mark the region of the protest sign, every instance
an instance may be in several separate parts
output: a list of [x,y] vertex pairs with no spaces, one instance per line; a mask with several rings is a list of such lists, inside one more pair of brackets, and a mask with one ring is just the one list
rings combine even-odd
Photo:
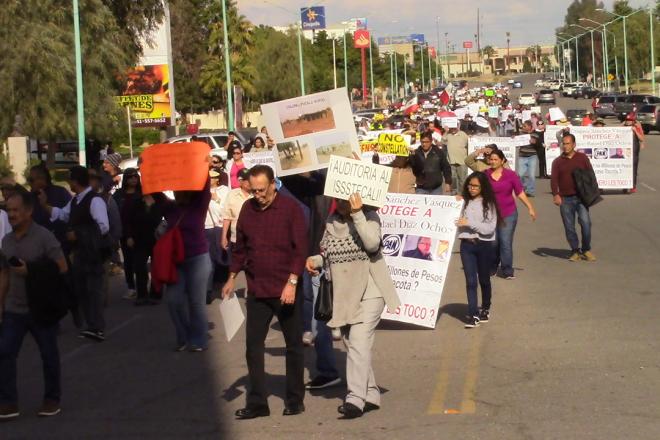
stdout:
[[275,162],[275,155],[274,151],[262,151],[260,152],[249,152],[243,154],[243,161],[246,167],[247,168],[251,168],[256,165],[267,165],[273,169],[277,175],[276,167]]
[[473,118],[477,116],[479,114],[480,106],[481,108],[480,104],[476,103],[470,103],[468,106],[468,112]]
[[385,309],[382,315],[383,319],[405,322],[429,328],[435,328],[440,302],[456,234],[455,220],[459,218],[463,203],[452,196],[439,196],[388,194],[386,202],[379,211],[383,241],[383,253],[402,305],[396,310]]
[[378,139],[378,151],[387,154],[394,154],[398,156],[409,156],[410,136],[392,133],[381,133]]
[[549,112],[550,120],[555,121],[559,121],[566,118],[566,117],[563,112],[559,107],[554,107],[549,109]]
[[385,202],[391,176],[392,168],[380,165],[332,155],[329,163],[324,192],[325,196],[334,197],[339,199],[348,200],[349,196],[356,192],[360,194],[365,205],[381,207]]
[[499,107],[497,106],[490,106],[488,109],[488,114],[489,118],[497,118],[499,115]]
[[541,116],[541,106],[531,106],[530,108],[531,112],[537,114],[535,115]]
[[453,112],[458,119],[464,119],[465,115],[468,113],[468,109],[465,107],[461,107],[460,108],[456,108]]
[[508,118],[511,113],[512,115],[512,111],[510,110],[502,110],[500,113],[500,120],[502,121],[506,121]]
[[469,138],[468,151],[471,153],[490,144],[495,144],[504,154],[508,162],[511,169],[515,170],[517,163],[517,155],[518,147],[529,144],[529,135],[520,135],[522,136],[510,137],[492,137],[474,136]]
[[142,161],[140,168],[142,183],[142,190],[144,194],[148,194],[165,191],[202,190],[208,178],[209,162],[209,145],[203,142],[180,143],[156,144],[147,148],[141,155]]
[[328,167],[331,156],[353,157],[353,153],[360,154],[360,149],[346,89],[339,88],[333,90],[262,105],[262,113],[269,133],[276,143],[275,161],[276,171],[280,177]]
[[522,113],[522,120],[523,122],[532,120],[531,119],[532,111],[530,110],[523,110]]
[[[633,133],[631,127],[606,127],[570,126],[570,132],[576,137],[576,151],[586,154],[590,161],[601,189],[629,189],[633,187]],[[557,137],[557,132],[567,127],[557,126],[547,126],[545,138],[546,146],[546,158],[549,175],[552,168],[552,163],[561,153],[561,145]]]
[[387,165],[393,162],[397,156],[393,154],[387,154],[379,153],[375,151],[363,151],[361,154],[361,160],[366,162],[373,163],[374,155],[377,154],[378,156],[378,164],[383,165]]
[[459,125],[459,121],[457,117],[445,117],[441,119],[442,126],[448,128],[457,128]]

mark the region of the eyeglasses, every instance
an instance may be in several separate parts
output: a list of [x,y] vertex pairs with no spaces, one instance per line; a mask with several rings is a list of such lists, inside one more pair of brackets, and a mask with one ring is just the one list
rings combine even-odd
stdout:
[[211,163],[215,165],[220,164],[220,162],[218,161],[212,161]]
[[268,189],[268,188],[257,189],[253,188],[250,192],[253,194],[265,194]]

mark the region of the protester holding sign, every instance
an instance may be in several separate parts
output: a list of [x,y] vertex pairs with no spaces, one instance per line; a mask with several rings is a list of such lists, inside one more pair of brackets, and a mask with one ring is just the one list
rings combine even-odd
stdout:
[[[476,172],[468,177],[462,191],[462,197],[465,201],[463,213],[456,223],[458,227],[458,237],[461,241],[460,250],[464,273],[465,273],[469,316],[464,327],[468,328],[478,327],[480,322],[487,322],[490,316],[491,294],[490,272],[492,263],[498,218],[495,196],[488,178],[484,173]],[[478,306],[477,285],[480,284],[482,295],[482,306],[480,312]]]
[[362,197],[354,192],[347,201],[337,199],[337,211],[327,219],[326,230],[320,244],[322,254],[308,258],[306,266],[309,273],[316,274],[323,265],[325,258],[329,264],[334,293],[332,318],[328,323],[329,327],[341,329],[342,338],[348,353],[346,370],[348,391],[345,401],[338,409],[345,419],[361,417],[363,413],[380,408],[380,391],[376,383],[372,365],[371,350],[374,342],[375,330],[385,306],[394,311],[401,304],[381,251],[381,233],[379,216],[375,211],[363,209]]
[[514,171],[505,168],[506,159],[502,150],[492,150],[489,159],[491,168],[486,172],[494,191],[500,216],[502,220],[497,229],[497,243],[496,254],[491,273],[497,273],[499,267],[501,271],[500,275],[509,280],[515,279],[513,265],[513,238],[518,218],[515,195],[527,206],[531,219],[536,220],[536,213],[531,203],[525,194],[519,177]]
[[645,147],[645,138],[642,126],[636,120],[636,116],[633,112],[627,115],[624,125],[632,128],[633,134],[633,188],[629,190],[632,194],[636,192],[638,170],[640,150]]
[[443,177],[444,179],[444,189],[447,193],[451,190],[452,176],[452,169],[449,163],[445,152],[433,144],[432,132],[428,131],[421,134],[421,147],[417,149],[411,157],[412,167],[413,172],[416,177],[416,193],[421,194],[442,195],[443,191]]

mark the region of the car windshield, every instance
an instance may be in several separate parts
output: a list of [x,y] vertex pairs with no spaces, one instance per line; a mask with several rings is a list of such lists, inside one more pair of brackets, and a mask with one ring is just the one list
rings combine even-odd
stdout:
[[218,146],[221,148],[225,146],[228,138],[228,136],[224,135],[214,135],[213,138]]

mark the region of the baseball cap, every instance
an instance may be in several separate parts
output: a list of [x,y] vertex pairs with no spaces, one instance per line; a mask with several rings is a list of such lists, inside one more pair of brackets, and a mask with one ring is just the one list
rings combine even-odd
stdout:
[[247,180],[249,177],[249,169],[245,168],[242,168],[238,173],[238,179],[243,180]]

